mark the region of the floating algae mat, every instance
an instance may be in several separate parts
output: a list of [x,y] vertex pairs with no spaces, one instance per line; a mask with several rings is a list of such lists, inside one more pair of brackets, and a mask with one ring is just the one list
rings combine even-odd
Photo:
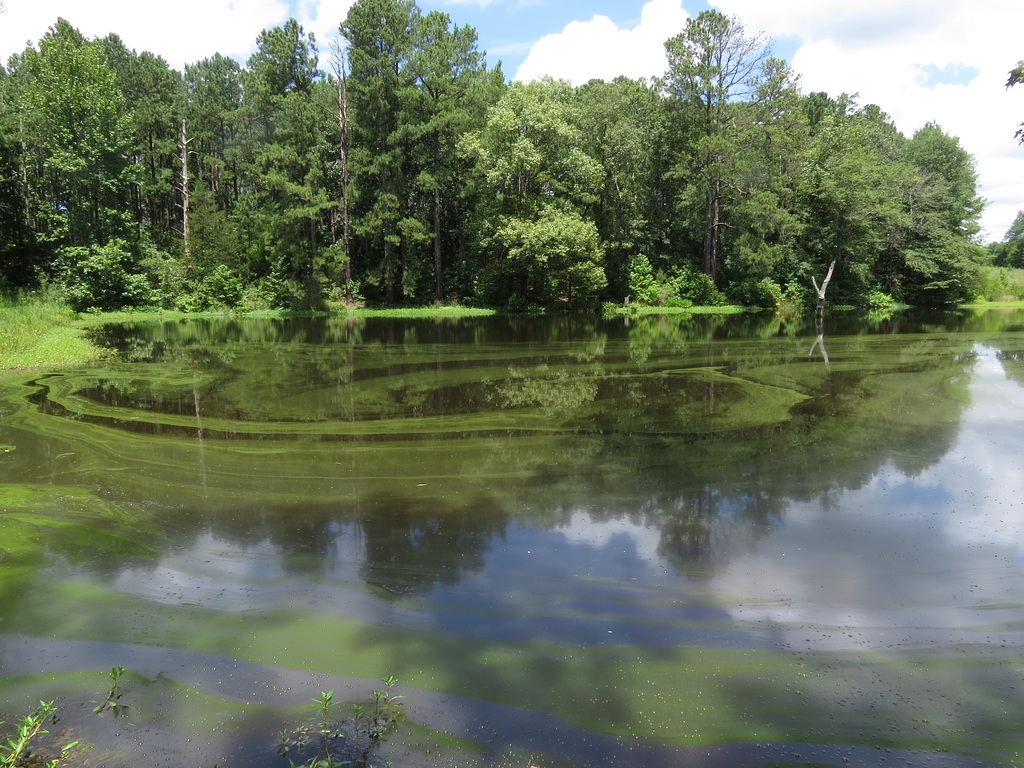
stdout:
[[[64,728],[39,744],[43,754],[79,740],[69,761],[93,765],[289,765],[278,739],[314,717],[312,700],[331,690],[341,733],[335,755],[357,764],[406,766],[827,765],[908,763],[947,766],[1014,764],[1024,747],[1019,725],[1024,671],[1024,478],[1017,464],[1024,445],[1024,325],[1016,314],[828,323],[820,340],[812,323],[765,318],[553,318],[210,320],[118,324],[95,331],[113,355],[95,367],[7,374],[0,385],[0,718],[9,723],[41,700],[56,699]],[[371,712],[385,678],[395,677],[404,712],[379,740],[361,729],[353,704]],[[95,713],[118,666],[117,706]]]

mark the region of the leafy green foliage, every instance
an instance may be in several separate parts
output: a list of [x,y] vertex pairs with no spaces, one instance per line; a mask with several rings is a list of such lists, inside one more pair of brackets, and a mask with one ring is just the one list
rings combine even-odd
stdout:
[[[1010,70],[1006,86],[1008,88],[1024,82],[1024,61],[1019,61],[1017,66]],[[1024,123],[1016,133],[1015,137],[1024,145]]]
[[565,303],[575,305],[588,303],[607,284],[603,269],[604,252],[596,225],[582,215],[586,204],[593,202],[601,174],[600,166],[580,148],[581,137],[572,120],[571,87],[566,83],[548,79],[527,84],[513,84],[488,114],[486,126],[465,138],[464,150],[477,159],[476,174],[480,183],[495,194],[481,206],[479,224],[482,264],[479,295],[482,300],[501,303],[514,293],[535,304]]
[[766,277],[757,282],[750,278],[739,285],[734,294],[743,305],[751,307],[757,307],[763,309],[776,309],[781,305],[783,297],[783,291],[780,285],[770,278]]
[[596,228],[592,222],[586,221],[574,210],[564,210],[552,205],[543,208],[535,218],[512,216],[501,218],[492,240],[496,248],[507,255],[505,260],[497,263],[485,275],[491,279],[490,296],[500,297],[509,285],[518,285],[523,296],[541,304],[564,302],[570,306],[590,305],[605,283],[602,266],[603,252]]
[[70,247],[60,250],[58,262],[65,285],[65,293],[69,303],[75,311],[95,310],[109,311],[146,305],[153,299],[147,276],[138,269],[135,259],[123,241],[116,240],[104,246],[80,247]]
[[[680,202],[702,213],[702,270],[715,281],[719,270],[724,228],[729,226],[729,207],[735,191],[742,188],[738,157],[749,144],[754,107],[786,90],[784,83],[789,77],[783,68],[775,67],[765,40],[761,36],[748,37],[740,21],[715,11],[704,11],[688,22],[685,31],[665,42],[669,65],[664,81],[670,103],[677,114],[682,142],[674,174],[684,185]],[[765,87],[775,73],[781,81],[774,87]]]
[[1001,242],[990,246],[990,251],[993,257],[993,263],[998,266],[1024,268],[1024,211],[1019,211],[1013,223]]
[[618,78],[611,83],[593,81],[577,89],[573,119],[580,131],[584,149],[601,167],[595,202],[588,206],[597,226],[606,251],[605,268],[611,296],[620,297],[631,291],[627,284],[631,260],[639,253],[658,253],[665,242],[679,242],[674,229],[677,217],[669,215],[662,204],[664,164],[669,154],[667,150],[668,127],[657,90],[651,84]]
[[[57,710],[53,701],[47,702],[41,701],[36,709],[28,715],[23,716],[17,724],[15,734],[6,738],[6,744],[0,744],[0,768],[14,768],[25,764],[31,742],[38,736],[49,733],[44,727],[47,720],[56,717]],[[54,768],[63,760],[67,758],[69,752],[78,742],[73,742],[62,748],[60,756],[46,761],[36,759],[34,763],[50,768]]]
[[640,254],[631,261],[629,286],[631,299],[642,305],[675,307],[696,305],[705,306],[723,305],[725,298],[715,287],[709,276],[684,264],[674,267],[668,275],[661,271],[654,275],[650,262],[645,255]]
[[120,703],[120,699],[123,693],[120,685],[121,679],[124,675],[126,670],[123,666],[118,665],[110,669],[110,674],[111,682],[105,698],[94,707],[93,712],[97,714],[102,714],[108,710],[116,711],[120,707],[126,706]]
[[[359,751],[359,765],[368,765],[368,750],[379,743],[397,724],[404,714],[400,701],[403,697],[394,693],[397,680],[393,675],[381,679],[386,687],[372,691],[373,703],[368,707],[357,703],[352,705],[352,717],[349,721],[340,720],[335,713],[338,703],[334,699],[334,691],[321,692],[320,696],[310,700],[314,707],[314,713],[308,721],[290,730],[282,730],[278,736],[277,751],[282,757],[293,755],[307,758],[300,768],[328,768],[352,764],[352,760],[342,759],[346,749]],[[289,758],[291,765],[296,766],[295,762]]]
[[[770,42],[717,11],[704,11],[666,44],[669,67],[659,82],[595,81],[578,88],[552,80],[507,84],[499,67],[489,70],[473,29],[409,0],[356,0],[339,26],[331,76],[320,69],[318,41],[293,19],[261,32],[245,65],[218,54],[174,71],[158,56],[129,50],[116,34],[90,41],[63,19],[0,72],[0,289],[18,289],[60,279],[75,309],[145,305],[192,309],[235,306],[321,309],[355,284],[370,304],[399,305],[471,301],[511,307],[586,307],[608,298],[657,305],[734,301],[766,307],[805,302],[810,280],[837,262],[830,300],[861,306],[871,290],[904,302],[941,307],[985,293],[976,265],[984,256],[975,243],[982,206],[973,160],[955,138],[930,123],[906,139],[877,105],[858,106],[850,95],[799,94],[787,63],[771,56]],[[1024,265],[1024,241],[1017,232],[989,253],[996,265]],[[1022,80],[1018,66],[1007,85]]]

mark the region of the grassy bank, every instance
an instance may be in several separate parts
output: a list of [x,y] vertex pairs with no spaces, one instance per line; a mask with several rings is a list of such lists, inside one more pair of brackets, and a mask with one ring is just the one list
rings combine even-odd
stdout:
[[0,297],[0,370],[8,370],[75,366],[103,356],[104,350],[88,341],[83,330],[74,323],[74,315],[65,304],[48,296],[32,294],[15,297]]
[[343,317],[448,318],[495,315],[495,310],[452,306],[394,309],[358,309],[323,312],[293,312],[277,310],[255,311],[242,314],[230,311],[213,311],[198,313],[188,313],[176,311],[133,311],[76,315],[61,300],[45,294],[23,294],[15,297],[0,297],[0,371],[71,367],[104,357],[107,352],[88,340],[85,328],[109,322],[130,322],[144,320],[173,320],[236,317],[266,318],[322,316]]
[[674,307],[641,305],[636,303],[628,305],[605,305],[603,311],[606,316],[639,316],[658,315],[662,316],[713,315],[730,315],[764,311],[759,308],[736,305],[703,306]]
[[[0,296],[0,371],[72,367],[105,357],[107,351],[89,341],[86,328],[110,322],[168,321],[204,318],[248,318],[327,317],[429,319],[493,316],[501,313],[493,309],[458,306],[431,306],[416,308],[379,309],[362,307],[353,309],[335,307],[325,312],[298,312],[282,310],[260,310],[245,312],[225,310],[190,313],[178,311],[128,311],[77,315],[54,293],[34,293],[10,297]],[[604,316],[689,315],[729,315],[761,310],[734,305],[725,306],[657,307],[606,304],[603,309]],[[1013,301],[1014,296],[1001,294],[1008,281],[1004,278],[997,287],[998,298],[963,306],[970,309],[1013,308],[1024,305],[1021,300]],[[1024,279],[1024,270],[1009,276]],[[833,305],[832,311],[844,309]]]
[[87,325],[111,322],[130,322],[142,320],[155,320],[246,318],[260,319],[296,317],[346,317],[439,318],[478,317],[498,314],[496,310],[458,306],[428,306],[419,308],[400,308],[378,309],[361,307],[352,309],[335,308],[325,311],[259,310],[214,310],[199,312],[187,312],[167,310],[110,312],[82,315],[76,324]]

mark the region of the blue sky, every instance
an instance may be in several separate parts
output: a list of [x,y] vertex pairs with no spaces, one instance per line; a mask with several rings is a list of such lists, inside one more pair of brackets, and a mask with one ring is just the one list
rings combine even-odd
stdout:
[[[545,35],[558,33],[574,21],[588,21],[597,15],[606,16],[620,29],[632,29],[640,24],[643,2],[620,0],[561,0],[529,0],[493,1],[485,7],[477,3],[437,0],[419,3],[423,9],[444,11],[460,24],[470,24],[477,29],[481,48],[488,52],[488,62],[494,63],[500,59],[507,76],[513,77],[533,46]],[[705,2],[688,2],[685,9],[695,16],[709,7]]]
[[[1024,117],[1024,86],[1006,90],[1007,73],[1024,55],[1018,32],[1024,28],[1024,2],[1013,0],[797,0],[710,0],[710,6],[739,19],[751,35],[762,31],[775,42],[775,53],[791,63],[803,91],[858,94],[858,104],[878,104],[908,137],[930,120],[955,137],[976,158],[980,193],[990,201],[982,220],[985,241],[1001,239],[1024,204],[1024,151],[1012,137]],[[658,76],[664,69],[663,41],[683,29],[686,19],[710,7],[706,0],[418,0],[422,9],[446,11],[456,23],[473,25],[491,64],[501,59],[506,77],[530,80],[547,74],[579,84],[593,78]],[[91,37],[117,32],[130,48],[158,53],[176,68],[219,52],[245,61],[259,32],[295,17],[318,36],[323,51],[354,0],[177,0],[173,3],[140,3],[135,0],[0,0],[0,61],[39,39],[60,15]]]

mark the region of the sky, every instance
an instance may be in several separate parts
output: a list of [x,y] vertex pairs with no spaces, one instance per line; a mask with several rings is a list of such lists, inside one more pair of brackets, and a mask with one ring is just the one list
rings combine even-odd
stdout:
[[[592,78],[657,77],[667,68],[662,42],[683,30],[687,19],[711,7],[740,20],[749,34],[763,33],[774,42],[775,55],[787,60],[799,75],[801,91],[858,94],[859,105],[878,104],[908,137],[928,122],[937,123],[975,157],[981,195],[989,201],[982,219],[982,242],[1001,240],[1024,204],[1024,151],[1013,135],[1024,119],[1024,85],[1005,89],[1008,73],[1024,56],[1018,33],[1024,26],[1024,4],[1017,0],[860,0],[856,3],[827,0],[546,0],[418,0],[421,9],[445,11],[458,25],[472,25],[492,67],[500,60],[507,79],[529,80],[548,75],[581,84]],[[159,54],[176,70],[218,52],[245,61],[260,31],[295,17],[316,36],[324,52],[354,0],[178,0],[174,3],[139,3],[135,0],[0,0],[0,61],[38,41],[61,15],[90,38],[116,32],[129,48]]]

